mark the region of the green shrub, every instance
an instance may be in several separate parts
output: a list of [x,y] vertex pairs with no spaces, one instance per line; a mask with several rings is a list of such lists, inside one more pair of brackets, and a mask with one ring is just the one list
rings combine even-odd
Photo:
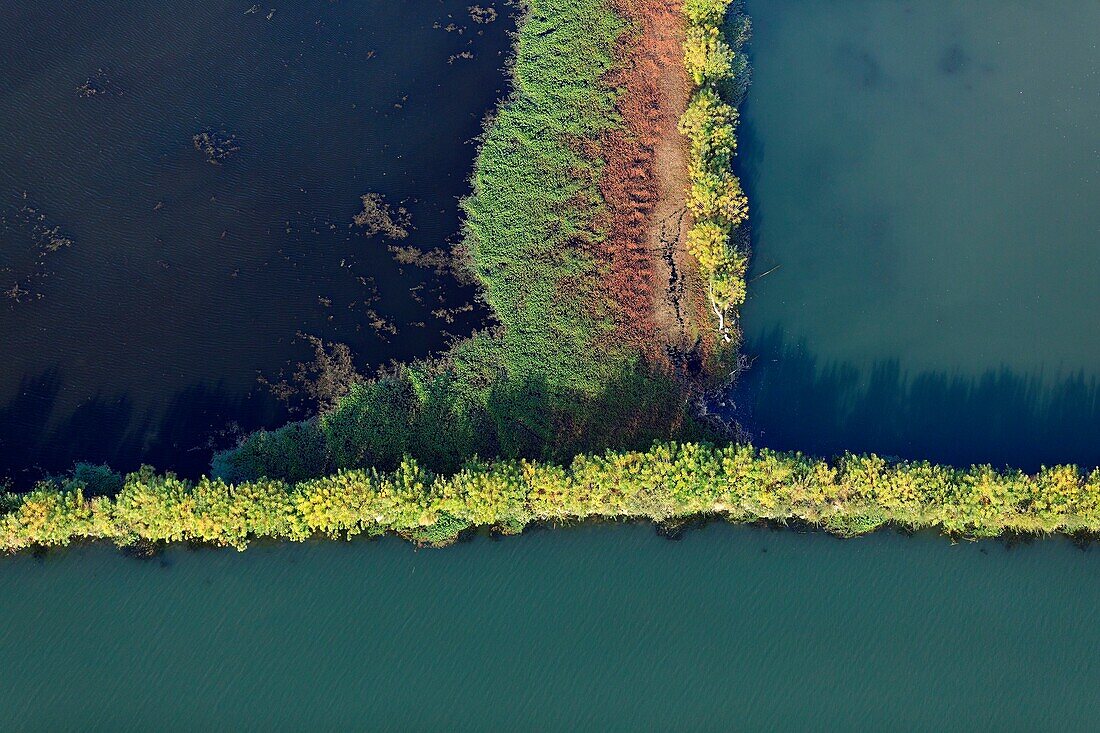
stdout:
[[246,436],[236,448],[216,454],[212,462],[212,475],[226,481],[234,482],[266,476],[295,481],[322,475],[330,470],[330,451],[324,434],[315,418],[305,421],[291,423],[273,431],[259,431]]
[[103,496],[113,496],[121,490],[124,481],[122,475],[114,471],[105,465],[97,465],[86,463],[77,463],[72,471],[71,482],[82,485],[84,493],[88,497]]

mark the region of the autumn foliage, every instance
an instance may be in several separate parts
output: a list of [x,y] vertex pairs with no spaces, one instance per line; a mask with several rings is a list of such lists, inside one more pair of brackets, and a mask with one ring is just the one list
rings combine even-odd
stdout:
[[[657,178],[655,149],[662,136],[677,136],[676,126],[668,124],[668,99],[663,97],[660,81],[667,75],[670,60],[674,73],[679,52],[677,40],[684,24],[676,3],[665,0],[614,0],[615,11],[632,24],[620,37],[616,48],[617,64],[605,81],[617,90],[616,107],[623,123],[603,137],[605,166],[599,187],[610,213],[609,232],[601,247],[607,270],[602,286],[616,305],[619,334],[636,348],[651,351],[656,344],[653,308],[658,290],[668,284],[659,282],[654,260],[663,255],[649,238],[654,210],[660,191]],[[688,91],[686,83],[675,94],[686,102]]]

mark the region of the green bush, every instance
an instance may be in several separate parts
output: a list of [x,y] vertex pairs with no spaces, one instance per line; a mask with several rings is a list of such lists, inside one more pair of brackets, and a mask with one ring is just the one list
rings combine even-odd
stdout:
[[249,435],[234,449],[216,454],[212,462],[212,474],[221,479],[234,482],[266,476],[275,476],[291,481],[297,481],[327,473],[332,463],[325,433],[319,427],[317,418],[305,421],[291,423],[273,431],[260,431]]
[[76,463],[71,475],[72,481],[83,485],[85,494],[90,497],[99,496],[113,496],[123,487],[123,476],[104,465],[97,465],[86,463]]

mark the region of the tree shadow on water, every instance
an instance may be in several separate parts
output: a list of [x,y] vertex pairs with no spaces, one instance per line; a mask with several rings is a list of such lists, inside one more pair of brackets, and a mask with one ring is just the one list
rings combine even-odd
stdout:
[[287,418],[282,408],[270,396],[257,392],[242,396],[232,394],[220,385],[195,384],[174,392],[163,405],[150,405],[139,410],[128,395],[109,396],[97,395],[60,415],[59,397],[64,385],[58,370],[50,370],[23,380],[16,396],[0,408],[0,479],[10,478],[18,489],[26,489],[43,476],[64,473],[77,462],[104,463],[121,472],[134,471],[144,463],[194,479],[207,472],[212,453],[233,444],[246,432],[280,423]]
[[757,253],[764,219],[764,213],[759,205],[759,181],[766,153],[765,142],[757,130],[752,113],[751,89],[749,95],[740,107],[740,120],[737,131],[738,149],[734,162],[734,170],[748,199],[750,207],[750,226],[744,227],[748,231],[750,251]]
[[959,465],[987,463],[1033,471],[1046,464],[1075,463],[1084,467],[1100,466],[1100,381],[1081,372],[1052,379],[1036,373],[1020,373],[1005,366],[976,376],[942,371],[904,372],[897,360],[882,360],[866,369],[850,363],[824,363],[802,343],[789,343],[779,328],[746,343],[743,351],[755,360],[733,391],[737,418],[761,446],[828,456],[847,450]]

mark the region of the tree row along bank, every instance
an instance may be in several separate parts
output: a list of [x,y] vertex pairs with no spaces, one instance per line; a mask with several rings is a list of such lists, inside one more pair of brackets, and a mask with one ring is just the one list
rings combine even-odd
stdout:
[[[743,300],[744,257],[728,246],[729,234],[744,220],[744,195],[729,169],[737,113],[721,99],[727,86],[737,87],[747,67],[738,51],[724,43],[719,27],[728,18],[728,0],[532,0],[520,20],[512,69],[513,90],[486,126],[476,158],[471,195],[465,200],[462,251],[497,322],[435,358],[404,364],[354,387],[336,406],[313,419],[249,436],[236,448],[214,457],[213,474],[230,482],[272,477],[294,482],[348,468],[393,469],[406,455],[437,472],[454,472],[473,455],[565,461],[582,452],[646,447],[654,440],[720,440],[721,434],[691,409],[712,375],[727,375],[736,350],[727,314]],[[668,206],[680,206],[686,237],[677,229],[666,252],[652,246],[650,235]],[[668,269],[690,285],[680,288],[702,304],[704,291],[711,303],[693,308],[661,295]],[[661,176],[677,157],[657,153],[684,151],[670,183]],[[671,72],[670,84],[656,83],[660,72]],[[675,125],[682,116],[688,144]]]
[[1049,468],[1033,476],[983,466],[964,470],[916,462],[889,463],[877,457],[845,456],[835,463],[745,446],[659,443],[646,450],[576,456],[567,467],[525,460],[473,461],[452,476],[433,475],[408,458],[392,471],[354,470],[296,484],[267,479],[235,485],[208,478],[194,484],[147,470],[129,475],[114,495],[88,497],[87,487],[111,488],[112,477],[101,473],[7,498],[6,512],[0,518],[0,551],[70,544],[74,540],[108,540],[123,545],[185,541],[245,548],[251,540],[263,538],[297,542],[318,536],[346,538],[396,533],[420,544],[445,545],[473,526],[515,534],[533,522],[566,522],[588,519],[647,519],[660,522],[710,515],[741,523],[761,520],[809,522],[846,537],[867,533],[889,523],[912,529],[933,528],[955,535],[978,537],[1005,533],[1100,532],[1100,469],[1084,476],[1072,467]]

